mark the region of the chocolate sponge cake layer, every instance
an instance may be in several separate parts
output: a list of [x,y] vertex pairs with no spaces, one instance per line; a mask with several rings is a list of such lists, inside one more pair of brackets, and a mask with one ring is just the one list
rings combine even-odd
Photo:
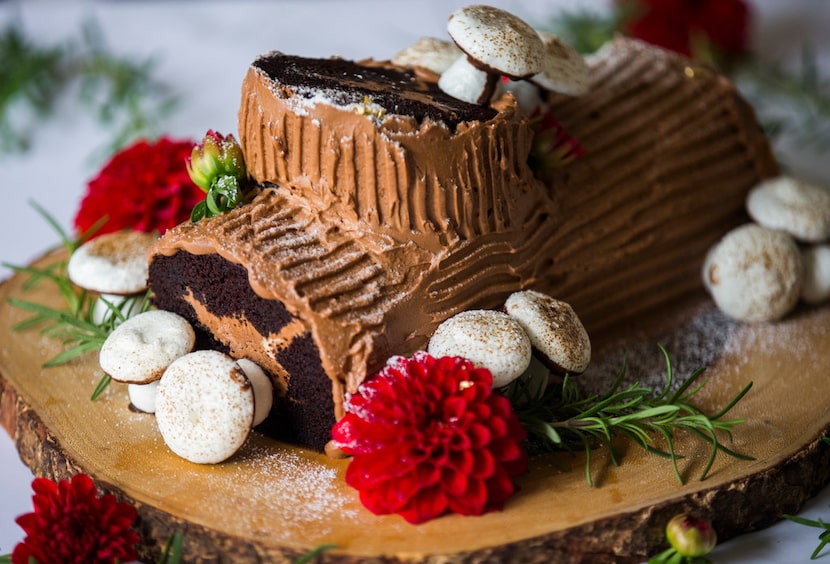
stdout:
[[[155,291],[154,306],[182,315],[192,323],[198,335],[197,343],[200,348],[218,349],[233,354],[231,347],[214,336],[216,325],[236,326],[247,323],[263,339],[279,334],[296,321],[280,301],[261,298],[251,290],[245,269],[216,255],[193,255],[184,251],[169,257],[160,257],[150,265],[150,279]],[[270,374],[277,390],[274,416],[262,424],[264,432],[286,441],[307,446],[322,451],[330,437],[330,430],[335,421],[331,381],[322,368],[318,349],[308,332],[300,332],[273,352],[283,370],[278,374]]]
[[420,122],[427,118],[454,128],[462,121],[488,121],[498,113],[487,105],[471,104],[452,97],[441,91],[436,84],[417,80],[413,72],[398,68],[361,64],[340,58],[310,59],[274,52],[263,56],[253,62],[252,67],[261,70],[274,82],[286,90],[282,95],[306,99],[323,99],[329,104],[342,106],[359,105],[369,102],[383,108],[390,113],[409,116]]

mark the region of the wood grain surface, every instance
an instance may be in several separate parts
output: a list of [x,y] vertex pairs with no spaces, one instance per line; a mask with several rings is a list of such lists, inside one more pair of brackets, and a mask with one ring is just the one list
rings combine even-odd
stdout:
[[830,307],[802,311],[775,325],[755,326],[739,332],[709,370],[709,383],[697,397],[700,408],[716,411],[752,379],[755,386],[731,414],[748,420],[735,430],[733,448],[756,458],[750,462],[720,456],[706,481],[697,479],[709,451],[685,435],[677,438],[686,485],[679,485],[668,462],[621,443],[622,465],[613,467],[602,449],[591,456],[596,487],[586,486],[583,456],[555,455],[532,458],[529,472],[520,478],[521,491],[502,510],[479,517],[446,516],[415,527],[396,516],[374,516],[361,506],[356,492],[343,483],[346,461],[332,461],[319,454],[284,445],[254,432],[239,453],[221,465],[201,466],[180,459],[165,447],[152,416],[129,411],[126,386],[113,383],[96,402],[88,399],[102,374],[94,353],[57,368],[42,368],[43,362],[61,351],[61,344],[38,334],[38,330],[11,331],[28,314],[7,304],[9,296],[59,306],[61,298],[48,282],[24,291],[20,275],[0,285],[0,422],[13,438],[23,461],[37,474],[55,479],[86,471],[103,491],[114,493],[139,508],[138,529],[143,538],[142,557],[152,560],[172,533],[183,531],[187,562],[288,562],[321,544],[338,545],[320,557],[319,562],[639,562],[662,545],[664,523],[679,511],[693,511],[711,518],[721,540],[772,524],[784,513],[794,513],[830,479],[830,448],[821,441],[830,425]]

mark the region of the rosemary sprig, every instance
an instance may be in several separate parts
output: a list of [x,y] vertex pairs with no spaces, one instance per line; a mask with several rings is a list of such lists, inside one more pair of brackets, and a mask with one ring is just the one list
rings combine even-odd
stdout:
[[748,97],[755,108],[767,133],[773,137],[785,134],[801,145],[815,145],[817,149],[826,149],[830,144],[830,79],[821,76],[815,55],[811,48],[805,45],[802,49],[799,70],[793,71],[779,64],[760,61],[751,58],[738,62],[732,76],[744,94]]
[[30,121],[47,118],[54,113],[58,100],[68,92],[76,91],[82,104],[97,121],[113,131],[112,139],[99,152],[106,157],[139,137],[154,137],[177,102],[169,87],[152,76],[156,65],[153,59],[137,60],[113,56],[108,50],[99,27],[93,21],[84,25],[80,39],[47,46],[35,43],[24,35],[18,22],[12,22],[0,34],[0,154],[24,151],[32,144],[31,132],[37,130]]
[[[149,295],[129,297],[119,304],[79,288],[70,281],[66,272],[66,260],[51,263],[43,267],[21,266],[4,263],[6,267],[29,277],[22,287],[28,290],[35,284],[45,281],[55,284],[64,302],[64,308],[54,308],[35,302],[10,297],[7,302],[12,306],[33,314],[12,327],[12,331],[21,331],[39,327],[41,334],[60,341],[66,348],[43,364],[44,369],[59,366],[83,354],[100,349],[109,334],[133,312],[143,312],[150,308]],[[64,247],[69,255],[98,228],[98,224],[77,239],[70,237],[60,226],[58,222],[41,207],[32,203],[34,207],[58,233]],[[111,380],[106,373],[99,382],[90,399],[97,399]],[[106,307],[100,316],[95,314],[95,306],[98,301]]]
[[819,543],[811,555],[811,560],[817,559],[826,545],[830,544],[830,525],[821,519],[813,520],[793,515],[785,514],[783,517],[795,523],[820,529],[823,531],[819,534]]
[[[819,535],[819,543],[811,555],[811,560],[817,559],[823,550],[830,542],[830,523],[827,523],[820,518],[815,520],[809,519],[795,515],[787,514],[783,514],[784,518],[798,524],[816,528],[822,531]],[[830,437],[825,436],[820,439],[825,444],[830,445]]]
[[[26,107],[37,117],[43,117],[52,111],[57,94],[65,82],[63,67],[64,50],[60,47],[38,48],[28,42],[19,29],[10,25],[0,37],[0,152],[17,152],[28,148],[30,140],[26,133],[27,127],[19,123],[21,106]],[[13,119],[14,115],[18,116],[17,123]]]
[[[724,420],[724,416],[741,400],[751,387],[751,382],[724,407],[715,414],[707,415],[689,401],[705,384],[698,381],[705,370],[696,370],[673,391],[673,371],[669,356],[664,347],[659,346],[666,362],[667,377],[664,387],[659,392],[636,383],[623,388],[622,382],[627,370],[625,361],[609,390],[603,394],[584,395],[570,377],[564,377],[560,390],[555,386],[545,387],[548,376],[544,371],[537,371],[515,381],[504,390],[524,427],[528,432],[531,445],[543,450],[584,450],[586,457],[585,473],[588,484],[593,485],[591,473],[591,452],[598,447],[607,447],[613,464],[618,465],[617,454],[612,444],[615,437],[624,435],[646,451],[671,460],[675,475],[680,483],[684,482],[678,466],[679,456],[673,445],[677,431],[687,431],[711,445],[709,457],[700,477],[705,479],[719,452],[745,461],[752,458],[727,448],[720,438],[723,434],[731,441],[731,430],[745,420],[741,419]],[[661,439],[666,447],[658,448],[655,437]]]

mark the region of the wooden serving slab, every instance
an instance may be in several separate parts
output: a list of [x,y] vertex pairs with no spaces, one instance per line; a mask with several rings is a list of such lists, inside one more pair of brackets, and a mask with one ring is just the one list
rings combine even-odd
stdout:
[[709,383],[698,396],[699,407],[715,412],[751,380],[755,386],[731,414],[749,420],[735,430],[733,448],[756,458],[750,462],[719,456],[707,480],[697,480],[709,450],[686,436],[680,436],[676,447],[686,457],[680,464],[687,483],[679,486],[669,462],[622,443],[623,463],[614,468],[603,450],[593,453],[592,464],[596,487],[586,485],[583,456],[553,455],[532,459],[529,472],[520,478],[521,491],[502,510],[479,517],[446,516],[415,527],[397,516],[374,516],[360,505],[357,493],[342,481],[347,461],[336,461],[253,434],[241,452],[223,465],[198,466],[176,457],[165,447],[152,416],[129,411],[126,387],[114,382],[96,402],[88,400],[102,374],[93,353],[58,368],[43,369],[42,363],[61,351],[61,344],[40,336],[36,330],[13,332],[11,327],[29,315],[7,304],[9,296],[59,307],[62,299],[48,282],[24,292],[20,275],[0,285],[0,421],[13,438],[24,462],[37,474],[57,479],[86,471],[101,488],[135,505],[139,512],[138,529],[144,541],[142,556],[151,560],[174,532],[183,531],[187,562],[288,562],[324,543],[337,545],[318,560],[328,562],[639,562],[661,546],[664,525],[675,513],[691,510],[711,518],[721,540],[772,524],[784,513],[794,513],[830,479],[830,447],[820,441],[830,427],[830,307],[800,312],[782,323],[745,328],[726,345],[709,372]]

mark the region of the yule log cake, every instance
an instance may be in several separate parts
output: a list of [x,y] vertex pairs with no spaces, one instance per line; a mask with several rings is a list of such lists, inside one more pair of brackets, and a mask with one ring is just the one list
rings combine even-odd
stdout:
[[732,227],[746,220],[743,201],[751,187],[779,171],[751,110],[728,80],[681,57],[622,38],[589,59],[590,85],[583,96],[546,93],[552,112],[584,149],[585,156],[539,181],[527,163],[533,136],[530,118],[508,92],[483,105],[461,101],[444,94],[427,74],[385,63],[306,59],[271,52],[255,60],[244,79],[238,132],[249,174],[260,189],[250,202],[227,213],[180,226],[166,233],[152,249],[149,280],[158,307],[183,315],[218,348],[261,364],[274,379],[280,410],[289,420],[280,430],[284,439],[321,450],[329,442],[331,425],[342,415],[342,400],[392,355],[406,355],[423,348],[439,322],[470,308],[501,308],[509,293],[528,287],[570,302],[592,336],[636,320],[701,290],[700,268],[709,247]]

